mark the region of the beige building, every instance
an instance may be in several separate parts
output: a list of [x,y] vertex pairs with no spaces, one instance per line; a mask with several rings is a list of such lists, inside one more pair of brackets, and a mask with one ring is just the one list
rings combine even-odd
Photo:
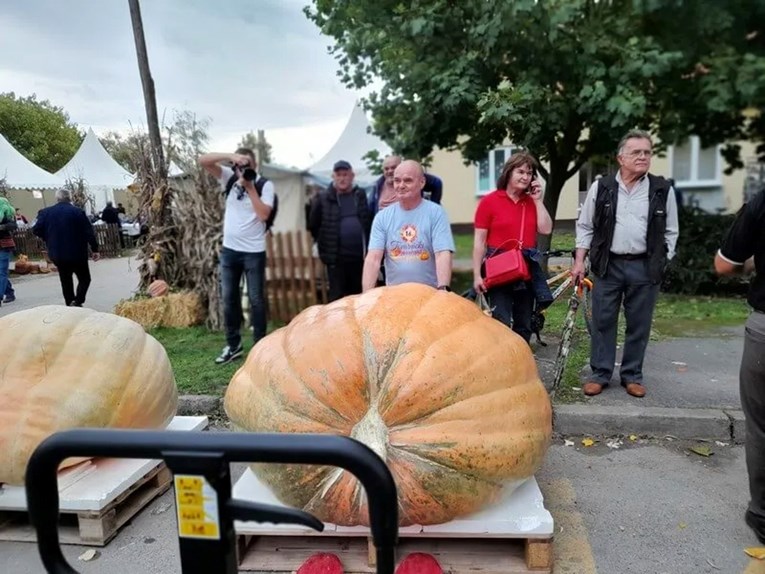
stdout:
[[[748,166],[729,175],[724,174],[725,162],[720,153],[721,145],[701,150],[698,137],[693,137],[681,146],[672,146],[661,156],[653,157],[651,173],[673,178],[683,194],[683,203],[696,205],[707,211],[735,212],[742,205],[746,190],[755,190],[765,182],[765,166],[756,162],[755,146],[747,142],[741,143],[742,158]],[[466,165],[459,152],[437,149],[432,153],[433,160],[428,171],[442,178],[444,187],[442,203],[449,216],[450,222],[458,227],[471,224],[478,201],[485,194],[493,190],[503,164],[513,152],[513,145],[509,144],[491,151],[481,163]],[[571,222],[576,219],[579,207],[588,189],[596,176],[605,174],[616,167],[615,159],[610,165],[597,166],[590,164],[583,167],[578,174],[567,181],[562,190],[555,219],[558,223]]]

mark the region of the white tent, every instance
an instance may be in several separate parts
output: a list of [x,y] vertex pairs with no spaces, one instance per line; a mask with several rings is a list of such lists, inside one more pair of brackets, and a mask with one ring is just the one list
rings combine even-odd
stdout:
[[101,211],[108,200],[114,202],[114,190],[126,189],[134,181],[135,177],[126,170],[112,158],[103,146],[94,132],[90,127],[79,149],[69,162],[56,173],[60,178],[72,180],[82,178],[89,193],[94,197],[96,210]]
[[4,137],[0,134],[0,179],[4,178],[8,187],[12,189],[27,189],[32,190],[53,189],[61,187],[64,182],[61,178],[41,168],[29,160],[11,145]]
[[364,111],[357,103],[353,110],[346,126],[336,142],[324,156],[307,170],[311,176],[315,178],[321,183],[327,184],[331,179],[332,171],[334,163],[340,160],[346,160],[352,165],[355,175],[355,183],[362,187],[371,186],[379,177],[371,173],[362,157],[371,151],[376,150],[382,157],[391,153],[390,147],[378,137],[367,131],[370,124]]

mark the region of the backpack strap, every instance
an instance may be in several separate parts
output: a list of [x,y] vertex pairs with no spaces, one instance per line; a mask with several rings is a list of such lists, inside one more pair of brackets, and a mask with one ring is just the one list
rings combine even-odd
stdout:
[[226,198],[227,198],[234,184],[237,180],[236,172],[235,174],[234,172],[227,182],[223,193]]

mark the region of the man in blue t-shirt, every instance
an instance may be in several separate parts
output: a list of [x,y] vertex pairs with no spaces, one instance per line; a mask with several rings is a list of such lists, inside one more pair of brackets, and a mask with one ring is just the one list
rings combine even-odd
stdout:
[[424,171],[419,163],[407,159],[396,168],[393,181],[398,201],[379,211],[373,220],[368,252],[365,259],[362,284],[364,292],[375,287],[381,262],[385,256],[386,286],[410,282],[422,283],[448,291],[451,280],[453,254],[455,249],[452,233],[445,210],[438,204],[424,200],[421,193],[425,183]]

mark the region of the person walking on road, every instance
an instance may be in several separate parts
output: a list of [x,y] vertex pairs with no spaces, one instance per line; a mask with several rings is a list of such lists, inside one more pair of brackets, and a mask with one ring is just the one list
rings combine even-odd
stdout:
[[[12,233],[17,227],[16,217],[14,208],[6,198],[0,196],[0,305],[4,302],[9,302],[15,298],[5,301],[10,284],[9,277],[9,270],[11,257],[15,248],[15,244]],[[9,292],[13,293],[12,288]]]
[[715,270],[720,275],[733,275],[757,271],[749,288],[748,301],[753,310],[746,322],[743,354],[739,371],[741,405],[745,416],[746,433],[745,452],[751,499],[744,518],[761,543],[765,545],[765,189],[741,208],[714,259]]
[[[89,257],[88,248],[92,251],[92,259],[97,262],[100,257],[99,248],[92,225],[85,212],[72,204],[70,191],[63,188],[56,191],[57,204],[40,210],[33,228],[33,233],[45,242],[50,259],[58,269],[64,300],[67,306],[83,307],[91,281],[91,277],[88,262]],[[77,277],[77,287],[75,292],[73,281],[73,275]]]
[[584,395],[598,395],[610,382],[615,367],[617,328],[620,306],[624,307],[626,326],[625,340],[620,372],[621,384],[633,397],[643,397],[646,392],[642,373],[644,357],[650,333],[653,313],[666,266],[674,256],[679,232],[678,215],[674,189],[664,178],[649,173],[652,154],[652,139],[646,131],[634,130],[626,134],[617,145],[617,160],[620,167],[616,175],[599,178],[589,189],[576,225],[576,260],[571,272],[575,279],[583,280],[585,258],[588,254],[592,272],[597,278],[592,292],[591,377],[583,386]]

